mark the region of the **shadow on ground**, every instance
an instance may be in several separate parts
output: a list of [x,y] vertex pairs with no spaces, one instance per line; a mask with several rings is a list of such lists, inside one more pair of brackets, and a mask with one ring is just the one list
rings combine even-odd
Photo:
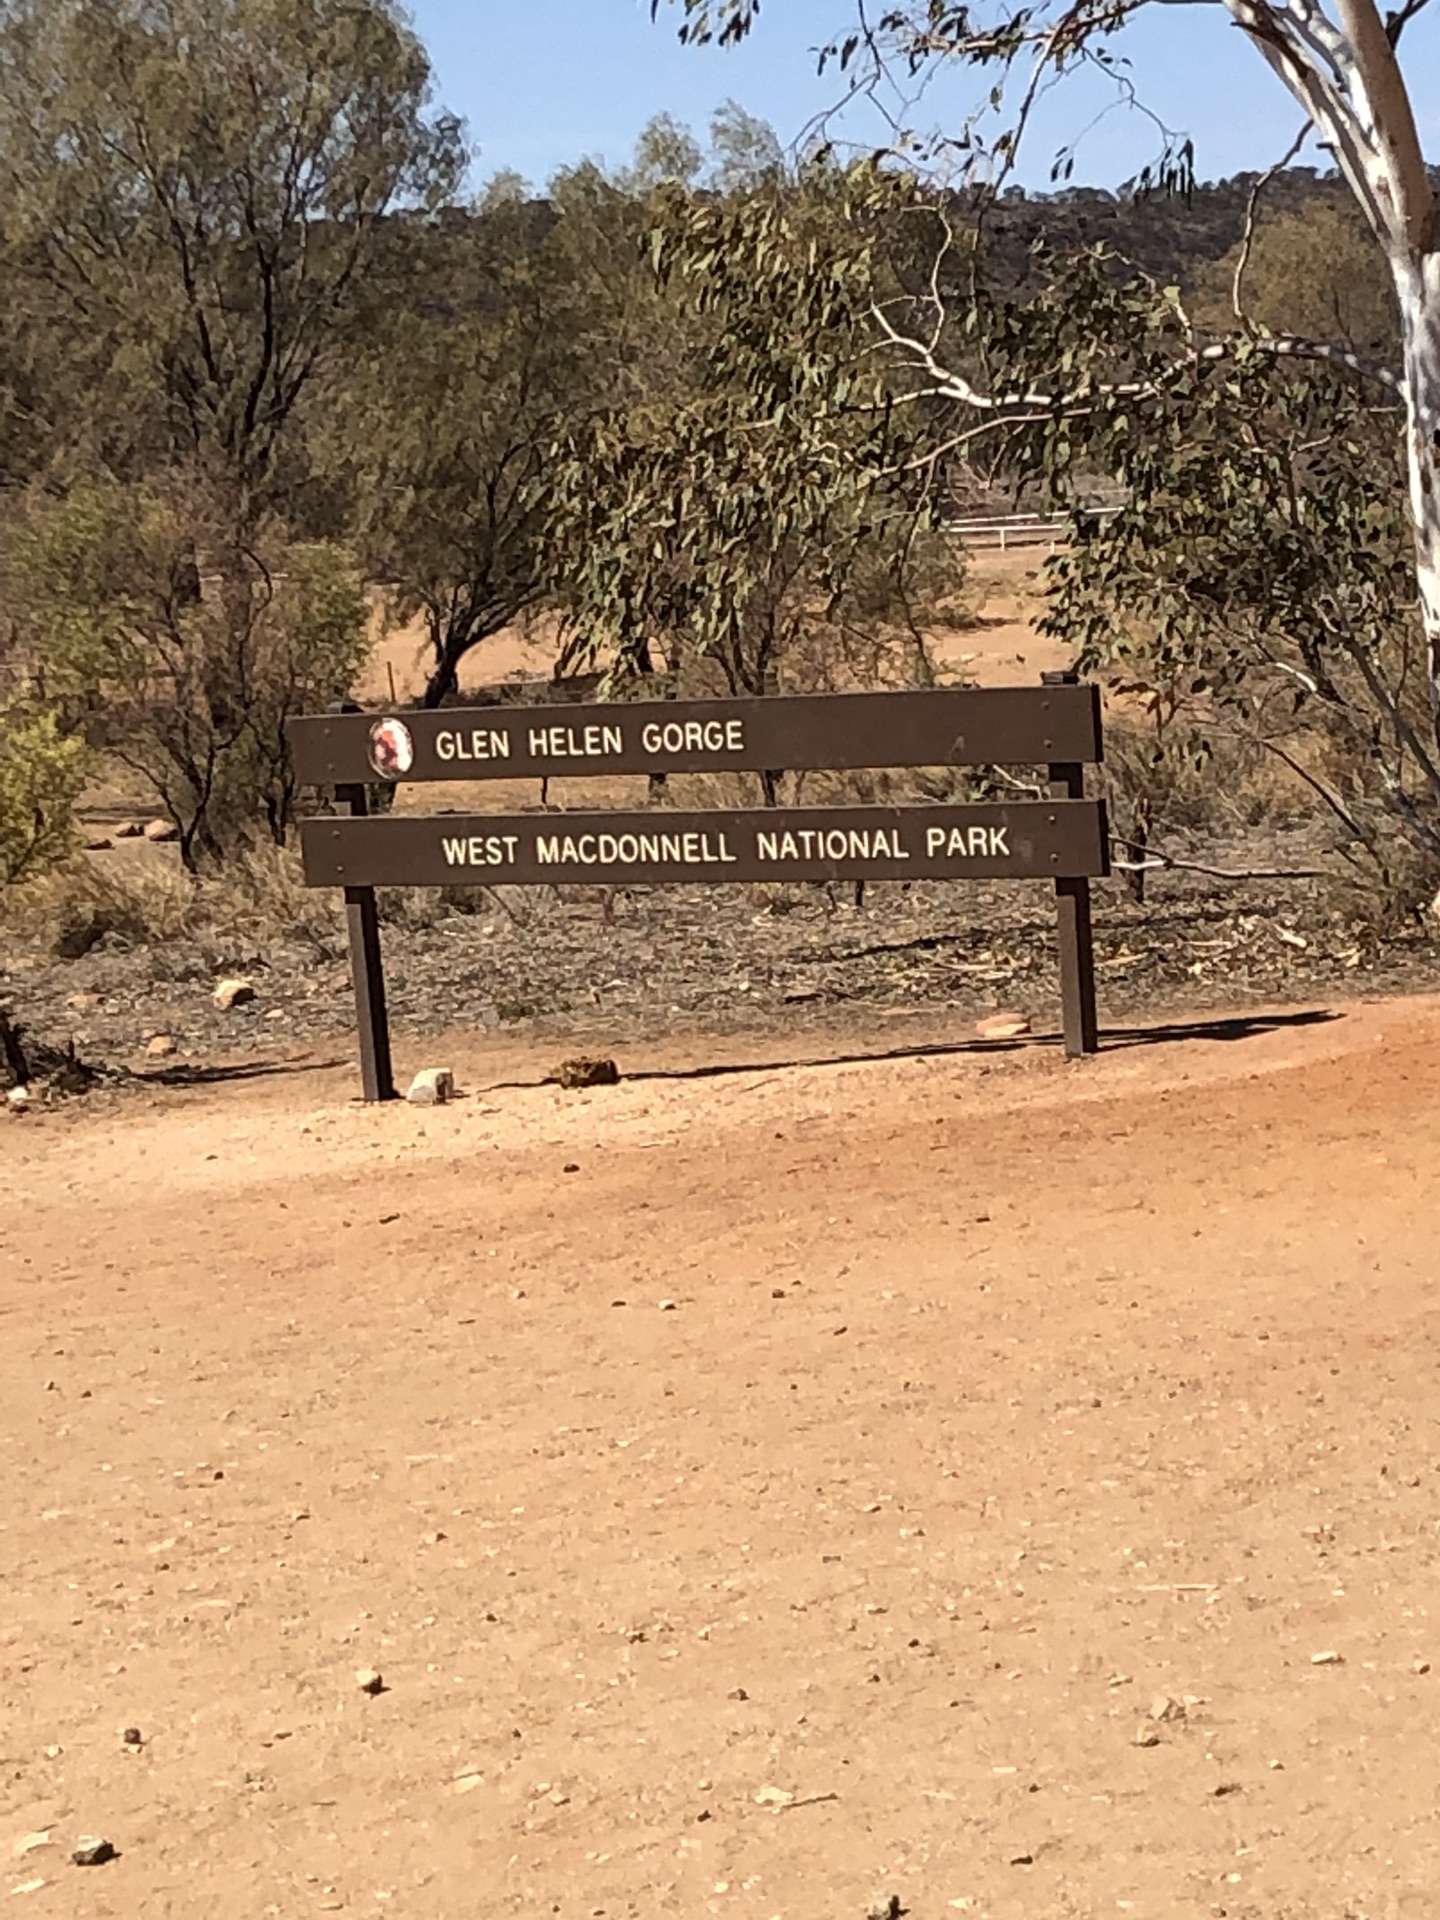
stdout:
[[[757,1073],[936,1057],[1013,1055],[1030,1048],[1057,1048],[1063,1043],[1060,1034],[1040,1034],[1012,1040],[973,1040],[930,1043],[780,1060],[771,1059],[698,1065],[693,1067],[643,1069],[621,1075],[628,1082],[694,1081]],[[1320,1008],[1293,1012],[1233,1016],[1101,1029],[1101,1051],[1198,1041],[1236,1042],[1254,1038],[1267,1033],[1325,1025],[1345,1016]],[[552,1074],[539,1079],[492,1082],[483,1092],[538,1088],[559,1083]]]

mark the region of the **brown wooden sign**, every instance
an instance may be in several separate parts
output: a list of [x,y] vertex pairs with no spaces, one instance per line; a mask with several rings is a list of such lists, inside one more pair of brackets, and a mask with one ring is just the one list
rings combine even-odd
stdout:
[[1033,688],[939,689],[916,692],[787,696],[759,699],[598,704],[514,709],[492,706],[405,713],[310,716],[291,721],[289,734],[297,778],[315,784],[551,778],[580,775],[774,770],[793,771],[1098,761],[1102,753],[1098,689],[1066,684]]
[[[1068,1055],[1092,1054],[1098,1046],[1089,879],[1109,872],[1105,805],[1085,798],[1084,767],[1102,759],[1100,695],[1068,673],[1044,674],[1041,687],[779,697],[751,700],[510,706],[502,702],[424,712],[343,712],[295,719],[288,730],[298,780],[332,789],[349,814],[303,820],[300,835],[308,885],[343,887],[347,910],[365,1099],[395,1098],[376,889],[383,886],[590,884],[632,886],[787,881],[1049,878],[1057,900],[1064,1043]],[[1050,798],[1004,804],[620,812],[368,814],[374,784],[689,772],[840,770],[1009,764],[1046,767]]]
[[691,885],[723,882],[999,878],[1072,878],[1108,872],[1105,814],[1102,802],[1061,800],[990,805],[842,808],[473,815],[449,814],[306,820],[301,829],[306,880],[310,886],[416,886],[522,884]]

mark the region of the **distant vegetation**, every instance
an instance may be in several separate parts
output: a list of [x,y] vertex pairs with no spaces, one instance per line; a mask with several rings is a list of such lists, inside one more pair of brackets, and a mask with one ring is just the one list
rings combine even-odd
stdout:
[[[349,693],[369,645],[366,588],[383,587],[394,618],[424,623],[431,704],[453,696],[462,666],[497,631],[544,613],[566,668],[729,691],[927,682],[927,634],[965,615],[964,557],[941,530],[960,504],[983,497],[1073,512],[1077,540],[1053,568],[1047,624],[1132,698],[1133,737],[1115,772],[1122,828],[1139,846],[1193,811],[1207,761],[1273,762],[1332,824],[1343,855],[1405,902],[1433,891],[1440,777],[1428,736],[1392,391],[1345,366],[1257,350],[1273,336],[1321,337],[1367,365],[1396,357],[1396,314],[1357,215],[1333,178],[1294,168],[1267,184],[1235,297],[1254,179],[1138,196],[1089,190],[938,201],[908,175],[785,157],[769,128],[730,107],[702,143],[668,118],[652,124],[624,170],[577,164],[536,192],[506,175],[467,195],[462,131],[434,105],[426,51],[387,0],[179,0],[160,13],[131,0],[21,0],[0,22],[0,694],[0,881],[18,880],[69,851],[68,818],[87,756],[122,766],[175,825],[186,865],[211,870],[290,834],[297,798],[283,742],[286,717]],[[934,322],[948,359],[999,393],[1062,384],[1091,396],[999,435],[965,430],[947,391],[926,392],[892,337]],[[1084,510],[1097,485],[1127,502],[1102,528]],[[1163,396],[1143,409],[1125,399],[1138,382]]]

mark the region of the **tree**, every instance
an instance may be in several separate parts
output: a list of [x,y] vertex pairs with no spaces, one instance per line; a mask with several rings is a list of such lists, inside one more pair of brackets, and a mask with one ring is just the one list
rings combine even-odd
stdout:
[[429,68],[422,48],[387,0],[12,0],[0,20],[0,204],[10,273],[20,275],[39,321],[65,336],[71,356],[70,418],[103,420],[101,433],[77,435],[117,474],[179,459],[196,463],[232,497],[232,518],[243,536],[283,501],[295,471],[285,452],[288,430],[323,360],[339,347],[379,220],[396,204],[433,205],[450,194],[464,158],[455,121],[428,116]]
[[20,319],[7,370],[12,415],[29,420],[35,396],[49,415],[27,462],[16,456],[11,482],[37,477],[9,556],[32,659],[51,685],[65,688],[92,741],[143,775],[178,826],[186,864],[218,859],[249,836],[252,812],[283,838],[294,800],[282,728],[293,706],[350,690],[364,617],[346,558],[293,536],[310,509],[306,413],[321,373],[352,345],[363,317],[364,277],[383,217],[396,206],[423,211],[450,194],[464,159],[456,122],[430,113],[428,61],[391,0],[15,0],[0,12],[0,231],[7,307]]
[[[1425,163],[1399,50],[1404,28],[1429,0],[1406,0],[1385,17],[1373,0],[1336,0],[1331,14],[1316,0],[1210,0],[1221,5],[1291,94],[1320,142],[1334,158],[1384,258],[1400,317],[1405,449],[1417,600],[1427,647],[1432,723],[1440,737],[1440,199]],[[948,152],[982,157],[1003,182],[1036,98],[1058,75],[1086,59],[1112,66],[1111,42],[1148,0],[1043,0],[1037,5],[1001,5],[996,17],[980,21],[969,6],[942,0],[898,0],[875,22],[862,10],[821,57],[836,61],[855,87],[878,83],[898,68],[915,94],[929,69],[951,62],[999,71],[998,104],[1008,76],[1019,75],[1019,99],[1012,123],[985,149],[974,121],[948,143]],[[932,316],[932,324],[910,330],[888,324],[888,338],[907,354],[929,388],[938,387],[979,420],[1039,411],[1040,394],[1029,382],[1017,398],[982,390],[936,357],[943,316]],[[759,12],[758,0],[677,0],[684,14],[683,38],[733,43],[749,32]],[[1187,143],[1166,148],[1153,175],[1163,182],[1188,179],[1190,154]],[[1078,398],[1072,388],[1043,395],[1044,411],[1061,412]]]
[[[899,678],[927,679],[930,667],[909,604],[916,573],[936,557],[923,537],[924,503],[906,492],[906,465],[877,370],[865,367],[861,341],[874,288],[871,260],[839,220],[838,181],[823,167],[793,185],[777,178],[722,199],[669,188],[654,200],[652,246],[658,284],[667,297],[666,331],[682,357],[677,377],[644,404],[600,411],[560,443],[543,497],[552,573],[581,648],[606,659],[617,683],[662,664],[681,680],[711,672],[731,695],[760,696],[784,687],[840,685],[877,674],[880,653],[903,653]],[[776,801],[779,774],[762,778],[767,804]]]
[[283,730],[288,715],[335,701],[348,693],[368,650],[366,603],[347,556],[336,549],[271,540],[246,547],[247,575],[219,580],[196,572],[194,547],[208,548],[205,497],[193,488],[78,483],[61,498],[36,493],[8,543],[5,590],[27,658],[39,665],[47,696],[95,746],[143,779],[178,830],[181,858],[191,871],[251,842],[262,818],[275,842],[283,844],[296,795]]
[[456,692],[461,665],[474,648],[536,607],[545,595],[537,490],[548,445],[588,406],[606,378],[610,304],[594,261],[585,259],[598,221],[613,241],[607,272],[624,274],[623,253],[636,253],[626,198],[597,179],[559,182],[549,203],[526,200],[513,182],[495,182],[474,210],[454,209],[441,220],[391,222],[370,286],[378,311],[375,327],[319,403],[318,458],[346,490],[353,530],[377,579],[386,583],[400,619],[423,617],[430,655],[424,704],[434,707]]

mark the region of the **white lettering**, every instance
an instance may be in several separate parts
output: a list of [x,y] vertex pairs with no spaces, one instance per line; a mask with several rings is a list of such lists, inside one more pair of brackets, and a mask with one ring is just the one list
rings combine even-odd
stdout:
[[[536,843],[537,860],[539,864],[557,864],[561,858],[559,840],[557,836],[537,836]],[[534,752],[532,735],[532,753]]]
[[1008,828],[1002,827],[989,829],[990,846],[989,850],[992,857],[1004,856],[1009,858],[1010,850],[1007,838]]
[[514,864],[518,845],[518,836],[475,835],[462,839],[442,838],[442,847],[447,865],[454,866],[498,866]]
[[660,731],[655,722],[645,724],[641,731],[641,745],[643,750],[648,753],[658,752],[660,745]]
[[532,758],[542,758],[547,754],[546,735],[546,729],[532,727],[529,732],[529,752]]
[[469,754],[460,756],[480,760],[510,757],[510,743],[508,733],[491,730],[477,730],[472,731]]
[[946,833],[944,828],[929,827],[926,831],[926,856],[932,859],[944,845],[946,838]]
[[455,745],[454,736],[447,731],[441,731],[436,735],[435,748],[437,758],[443,761],[451,761],[455,756]]
[[743,751],[744,745],[743,722],[737,719],[733,719],[725,723],[725,746],[728,751]]
[[774,860],[780,858],[777,835],[760,832],[757,835],[757,857],[761,859]]
[[687,832],[682,836],[684,849],[683,858],[686,863],[697,863],[701,860],[700,845],[700,835],[695,832]]

